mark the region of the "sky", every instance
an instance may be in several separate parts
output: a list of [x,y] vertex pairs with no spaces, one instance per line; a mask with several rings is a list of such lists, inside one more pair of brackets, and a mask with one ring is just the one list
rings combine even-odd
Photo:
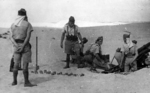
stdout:
[[33,25],[38,25],[61,26],[68,21],[69,16],[74,16],[76,20],[76,23],[78,23],[81,25],[97,25],[101,23],[114,23],[121,22],[119,23],[133,22],[137,22],[150,21],[150,0],[0,0],[0,26],[9,26],[16,19],[18,10],[21,8],[25,8],[26,9],[29,20]]

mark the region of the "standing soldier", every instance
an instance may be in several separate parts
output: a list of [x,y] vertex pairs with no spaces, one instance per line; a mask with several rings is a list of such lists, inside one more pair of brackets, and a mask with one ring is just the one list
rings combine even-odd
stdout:
[[124,43],[123,47],[123,51],[122,51],[124,55],[124,60],[122,60],[122,64],[124,64],[124,72],[129,72],[130,70],[130,68],[134,68],[134,70],[137,70],[137,65],[135,59],[137,58],[138,54],[136,43],[132,42],[130,39],[130,33],[128,34],[124,34],[123,37]]
[[77,57],[77,61],[78,65],[79,68],[80,60],[80,49],[79,40],[80,40],[82,44],[82,37],[79,31],[78,32],[78,27],[79,26],[75,25],[75,20],[73,16],[72,15],[69,19],[69,22],[64,26],[61,38],[61,40],[60,45],[62,49],[63,47],[63,41],[66,36],[65,43],[65,48],[66,58],[67,56],[66,60],[67,58],[66,62],[67,60],[66,65],[64,68],[71,68],[69,67],[70,59],[70,55],[74,55],[74,53]]
[[18,12],[18,17],[15,22],[11,25],[11,36],[10,38],[13,44],[14,48],[14,52],[13,56],[14,60],[13,77],[13,81],[12,85],[17,85],[17,78],[19,65],[22,60],[23,62],[23,72],[25,83],[24,81],[24,86],[26,87],[30,87],[34,86],[34,85],[30,83],[29,79],[29,75],[28,68],[29,62],[31,62],[31,46],[29,42],[31,36],[31,32],[33,31],[32,25],[28,22],[28,19],[26,14],[26,10],[24,9],[20,9]]

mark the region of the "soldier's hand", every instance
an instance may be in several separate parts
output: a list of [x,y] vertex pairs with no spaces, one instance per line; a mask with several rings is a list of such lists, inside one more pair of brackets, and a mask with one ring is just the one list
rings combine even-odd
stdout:
[[82,45],[81,43],[83,49],[84,45],[82,42]]
[[63,48],[63,44],[61,42],[60,47]]
[[14,44],[14,47],[18,48],[20,46],[18,44]]
[[17,52],[22,52],[23,51],[23,47],[21,45],[19,48],[18,46]]
[[121,52],[121,48],[117,48],[116,52]]

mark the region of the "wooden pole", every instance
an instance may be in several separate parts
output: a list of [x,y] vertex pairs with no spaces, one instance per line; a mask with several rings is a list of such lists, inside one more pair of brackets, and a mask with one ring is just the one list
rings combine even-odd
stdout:
[[38,37],[36,35],[36,62],[35,73],[37,74],[38,73],[37,70],[39,69],[38,62]]

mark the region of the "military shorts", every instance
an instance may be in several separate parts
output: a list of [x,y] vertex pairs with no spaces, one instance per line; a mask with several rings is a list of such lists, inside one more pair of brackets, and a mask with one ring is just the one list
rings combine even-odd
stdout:
[[79,55],[80,51],[80,45],[78,41],[73,41],[65,40],[65,52],[66,54],[75,55]]
[[129,72],[131,67],[133,70],[137,70],[137,63],[138,62],[134,61],[134,57],[126,57],[125,61],[125,65],[124,70],[125,72]]
[[[17,50],[18,48],[14,46],[14,52],[13,56],[15,64],[16,63],[20,63],[22,60],[23,63],[27,63],[31,62],[31,56],[32,54],[31,49],[31,45],[28,43],[25,47],[23,51],[21,52],[17,52]],[[24,44],[22,43],[16,43],[20,46],[21,46]]]

